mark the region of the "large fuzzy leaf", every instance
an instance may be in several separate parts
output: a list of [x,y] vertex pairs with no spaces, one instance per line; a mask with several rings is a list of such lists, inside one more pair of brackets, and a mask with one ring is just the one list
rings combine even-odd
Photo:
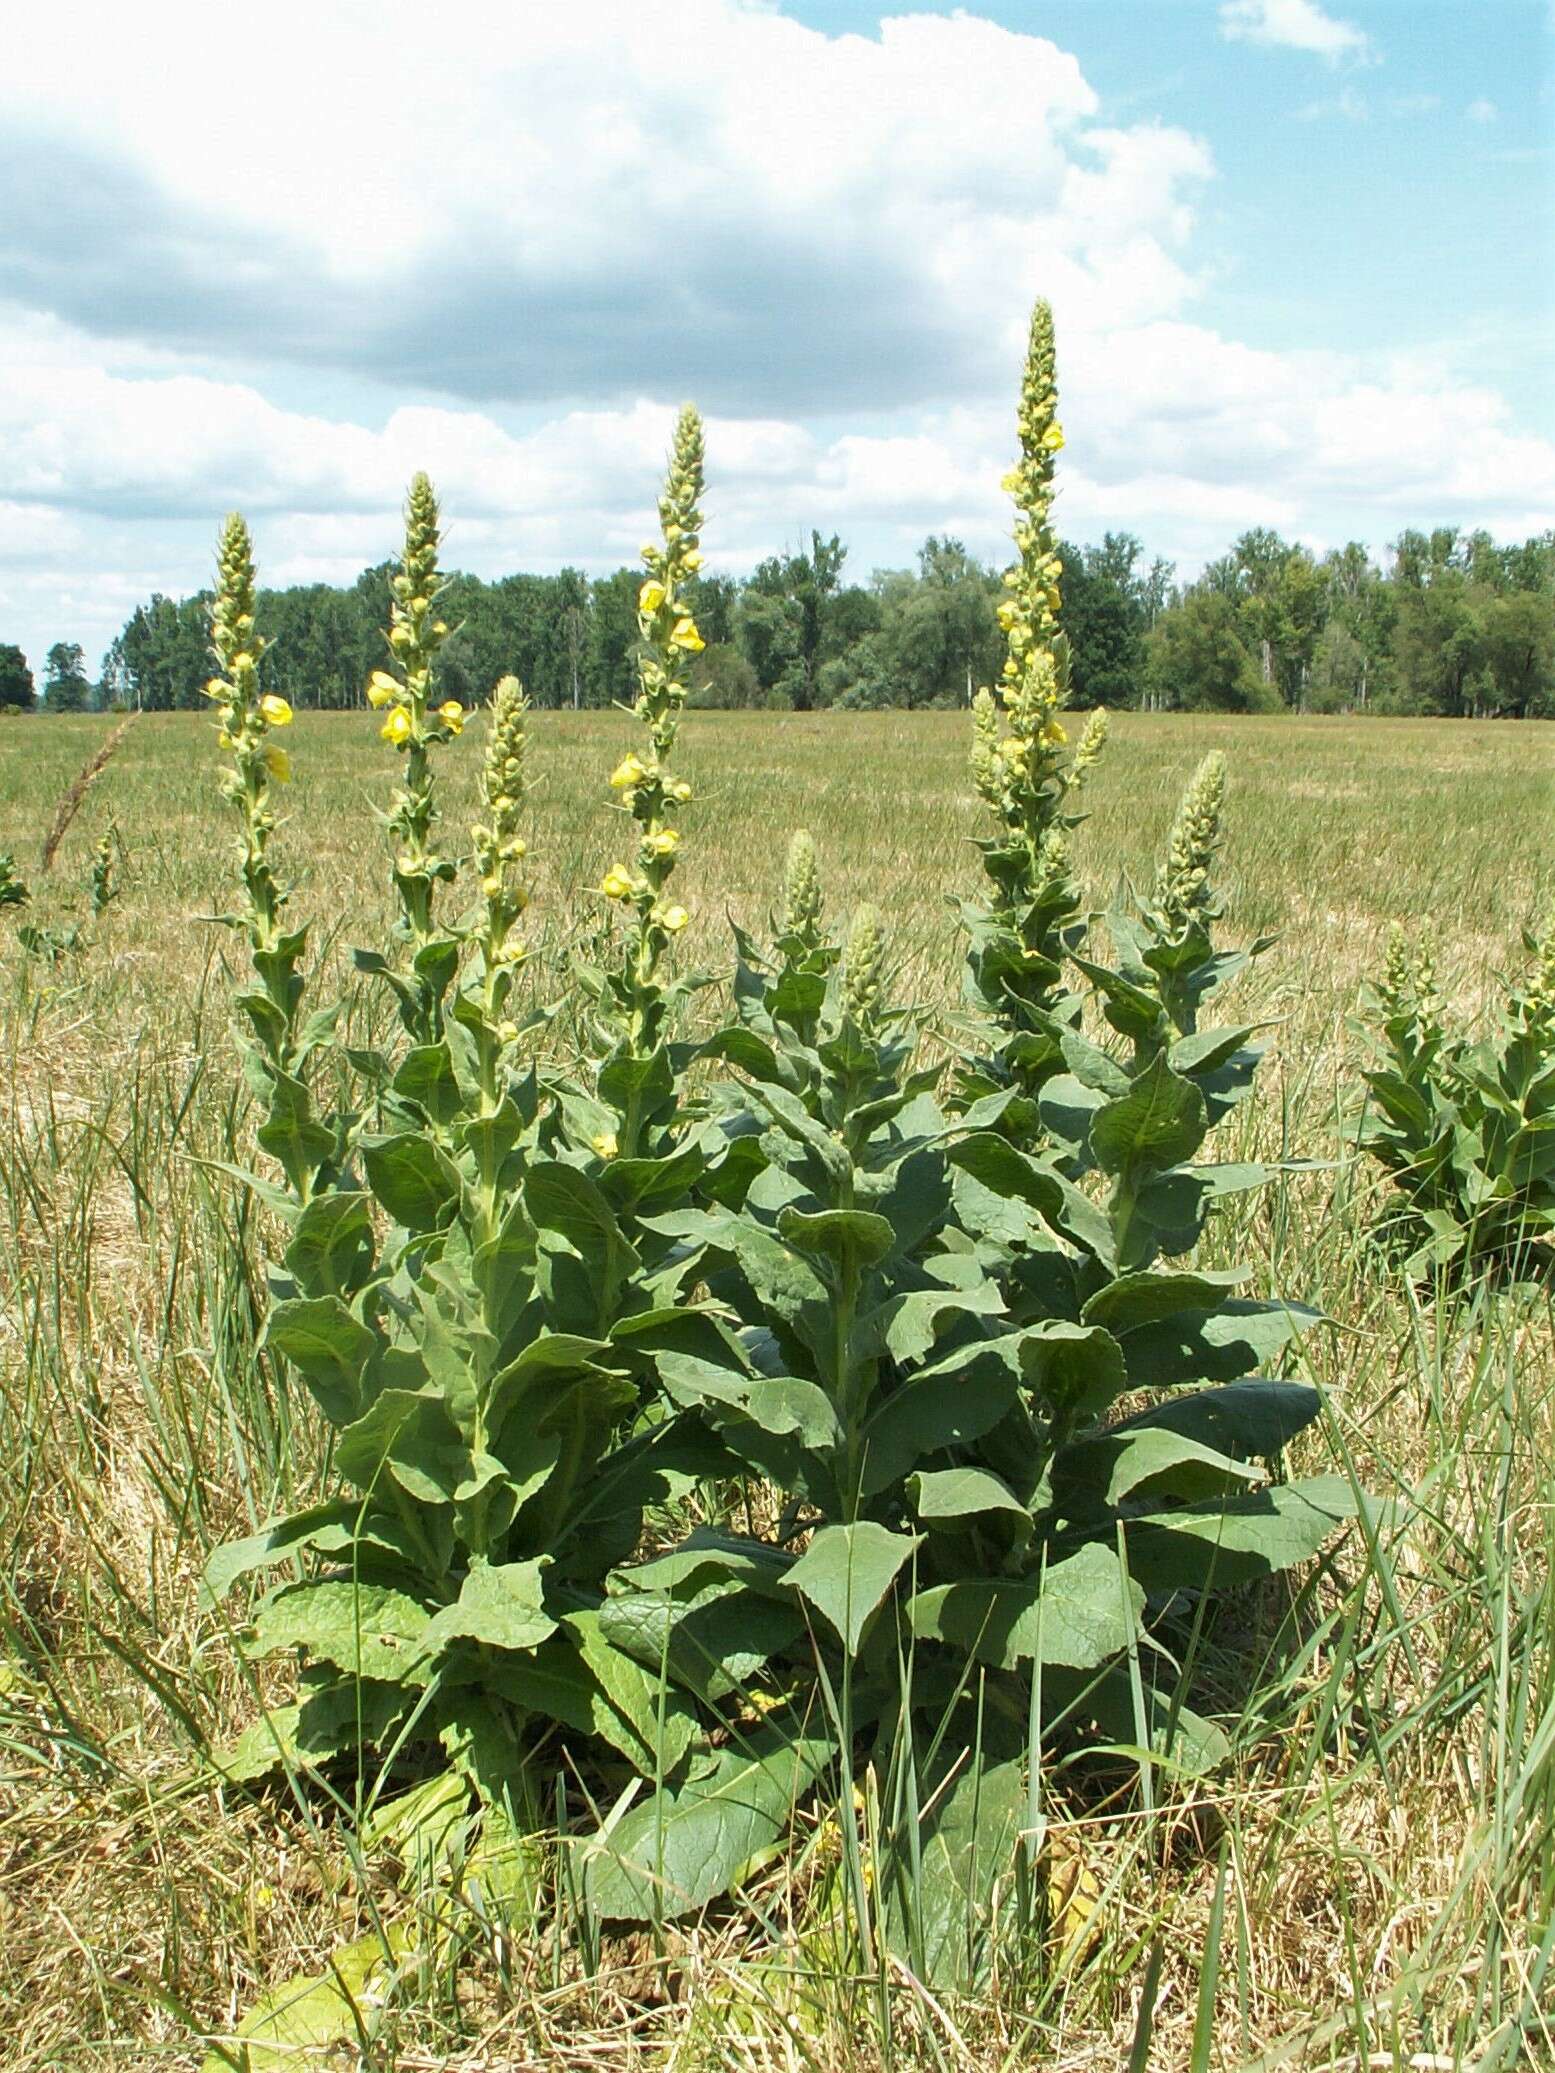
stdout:
[[364,1169],[374,1194],[394,1221],[413,1233],[427,1233],[439,1227],[460,1192],[458,1170],[428,1137],[415,1131],[363,1140],[360,1146]]
[[1129,1498],[1136,1506],[1149,1500],[1182,1499],[1193,1502],[1241,1491],[1262,1480],[1261,1472],[1185,1435],[1156,1427],[1137,1429],[1121,1426],[1090,1434],[1059,1452],[1049,1470],[1053,1509],[1071,1519],[1104,1513]]
[[1212,1389],[1170,1398],[1133,1415],[1110,1429],[1116,1434],[1158,1429],[1181,1434],[1244,1460],[1266,1460],[1275,1456],[1320,1415],[1321,1399],[1315,1388],[1294,1382],[1253,1377]]
[[665,1789],[634,1807],[607,1832],[582,1845],[584,1894],[595,1913],[609,1920],[644,1921],[672,1919],[701,1907],[736,1886],[745,1868],[784,1834],[797,1804],[833,1757],[833,1744],[824,1736],[770,1726],[737,1747],[726,1748],[705,1771],[674,1790]]
[[361,1502],[338,1497],[264,1526],[259,1532],[215,1549],[207,1561],[203,1576],[203,1594],[212,1604],[220,1601],[240,1577],[288,1558],[304,1549],[321,1545],[338,1546],[361,1510]]
[[373,1333],[355,1317],[338,1295],[297,1298],[276,1303],[265,1326],[264,1343],[290,1361],[303,1375],[326,1418],[337,1427],[351,1424],[361,1409],[362,1377],[377,1345]]
[[425,1681],[425,1669],[417,1669],[417,1654],[430,1617],[422,1605],[405,1593],[383,1585],[343,1579],[323,1579],[282,1586],[261,1602],[254,1617],[254,1654],[268,1654],[287,1647],[301,1647],[311,1659],[331,1663],[348,1675],[392,1683]]
[[1313,1557],[1336,1530],[1356,1515],[1356,1500],[1351,1485],[1341,1477],[1330,1476],[1266,1489],[1216,1505],[1185,1508],[1128,1521],[1125,1532],[1130,1571],[1153,1595],[1181,1588],[1223,1587],[1251,1582]]
[[920,1542],[921,1536],[896,1533],[871,1520],[824,1527],[815,1533],[807,1550],[786,1573],[785,1584],[802,1595],[839,1635],[849,1656],[856,1655],[864,1632],[901,1569]]
[[1185,1310],[1138,1326],[1120,1336],[1130,1386],[1163,1389],[1191,1382],[1232,1382],[1267,1364],[1296,1337],[1322,1320],[1319,1312],[1297,1303],[1232,1298],[1207,1311]]
[[703,1591],[689,1602],[647,1590],[624,1591],[607,1599],[599,1611],[600,1632],[610,1643],[656,1674],[662,1664],[668,1675],[707,1701],[715,1701],[746,1684],[773,1656],[803,1633],[804,1623],[799,1607],[737,1585]]
[[1208,1124],[1204,1101],[1197,1088],[1170,1068],[1163,1053],[1158,1053],[1150,1065],[1134,1080],[1127,1094],[1105,1104],[1091,1118],[1089,1143],[1093,1156],[1105,1172],[1123,1176],[1135,1187],[1145,1178],[1189,1160],[1202,1141]]
[[543,1609],[542,1564],[535,1560],[496,1565],[482,1563],[469,1570],[456,1602],[438,1612],[427,1625],[419,1643],[420,1656],[435,1658],[454,1640],[465,1640],[507,1651],[532,1649],[554,1632],[556,1623]]
[[1021,1373],[1021,1338],[1015,1334],[970,1347],[930,1366],[884,1399],[867,1420],[864,1435],[864,1493],[869,1496],[887,1488],[917,1464],[950,1447],[972,1443],[993,1429],[1016,1401]]
[[1102,1543],[1089,1543],[1073,1555],[1050,1565],[1041,1581],[965,1580],[917,1593],[908,1607],[913,1634],[963,1650],[992,1666],[1009,1669],[1040,1654],[1042,1662],[1086,1669],[1125,1649],[1145,1596],[1137,1584],[1124,1577],[1117,1555]]

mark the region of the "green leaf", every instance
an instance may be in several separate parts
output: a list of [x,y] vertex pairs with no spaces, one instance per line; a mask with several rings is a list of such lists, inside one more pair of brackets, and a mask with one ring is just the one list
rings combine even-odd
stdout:
[[1140,1324],[1175,1315],[1184,1310],[1210,1310],[1226,1298],[1228,1291],[1248,1279],[1246,1269],[1223,1273],[1167,1273],[1148,1271],[1125,1274],[1107,1284],[1086,1302],[1081,1313],[1083,1323],[1104,1325],[1116,1335]]
[[845,1267],[849,1264],[871,1266],[887,1256],[895,1243],[894,1227],[884,1217],[860,1210],[835,1210],[806,1215],[790,1207],[781,1211],[776,1224],[780,1238],[800,1251]]
[[899,1570],[920,1543],[922,1536],[896,1533],[871,1520],[823,1527],[815,1533],[808,1548],[787,1572],[786,1584],[805,1598],[839,1635],[849,1656],[856,1656],[865,1630],[889,1590]]
[[1051,1466],[1051,1498],[1054,1509],[1068,1518],[1081,1518],[1117,1507],[1127,1496],[1138,1506],[1146,1495],[1153,1499],[1178,1498],[1193,1502],[1239,1490],[1262,1479],[1260,1471],[1180,1433],[1157,1428],[1132,1429],[1124,1424],[1084,1437],[1058,1453]]
[[884,1399],[865,1423],[863,1438],[863,1495],[870,1496],[891,1486],[921,1460],[950,1447],[970,1444],[991,1431],[1015,1403],[1020,1383],[1020,1337],[1011,1335],[965,1348],[924,1370]]
[[428,1623],[428,1613],[415,1599],[391,1587],[360,1581],[326,1578],[281,1586],[260,1603],[254,1618],[254,1654],[262,1655],[300,1646],[312,1659],[331,1663],[350,1676],[396,1683],[424,1680],[412,1674],[419,1645]]
[[1203,1141],[1208,1121],[1203,1097],[1195,1085],[1171,1070],[1163,1054],[1159,1054],[1134,1081],[1126,1095],[1105,1104],[1092,1116],[1090,1132],[1091,1151],[1102,1171],[1126,1177],[1135,1187],[1144,1178],[1187,1161]]
[[1129,1387],[1124,1351],[1112,1334],[1099,1324],[1080,1325],[1050,1317],[1022,1337],[1022,1367],[1033,1389],[1048,1407],[1069,1416],[1098,1415]]
[[965,1694],[943,1748],[918,1789],[925,1811],[917,1834],[918,1876],[904,1840],[899,1838],[883,1880],[886,1935],[893,1949],[935,1990],[972,1988],[983,1978],[997,1946],[995,1911],[1012,1900],[1016,1849],[1029,1812],[1020,1732],[990,1708],[979,1717],[974,1694]]
[[[1133,1754],[1139,1749],[1135,1694],[1127,1664],[1116,1664],[1100,1672],[1048,1669],[1043,1676],[1043,1717],[1058,1723],[1076,1716],[1092,1721],[1112,1745]],[[1231,1744],[1219,1728],[1159,1688],[1143,1686],[1143,1728],[1149,1752],[1181,1777],[1196,1777],[1217,1768],[1231,1753]]]
[[363,1166],[375,1197],[394,1221],[415,1234],[437,1230],[459,1193],[459,1174],[450,1160],[425,1136],[416,1132],[360,1140]]
[[1301,1304],[1233,1299],[1210,1311],[1184,1311],[1126,1331],[1120,1339],[1130,1387],[1167,1388],[1190,1382],[1235,1381],[1270,1362],[1288,1343],[1322,1320],[1319,1313]]
[[1190,1437],[1246,1460],[1270,1460],[1321,1414],[1320,1394],[1308,1385],[1255,1377],[1188,1395],[1178,1396],[1140,1411],[1111,1429],[1116,1433],[1158,1428]]
[[773,1656],[804,1634],[804,1620],[798,1607],[735,1583],[704,1591],[689,1602],[647,1589],[625,1590],[607,1599],[598,1612],[602,1636],[656,1675],[662,1663],[673,1680],[713,1703],[745,1685]]
[[599,1611],[581,1611],[564,1615],[563,1624],[617,1719],[611,1739],[645,1777],[662,1777],[677,1768],[696,1731],[696,1717],[681,1693],[669,1682],[656,1663],[650,1669],[619,1647],[607,1631]]
[[393,1387],[382,1390],[366,1412],[338,1436],[333,1463],[340,1474],[363,1490],[374,1487],[386,1463],[395,1462],[410,1469],[440,1460],[459,1445],[459,1436],[434,1385],[426,1385],[419,1389]]
[[556,1623],[543,1609],[542,1562],[531,1560],[498,1565],[478,1564],[468,1572],[456,1602],[438,1612],[423,1629],[418,1655],[428,1659],[437,1657],[451,1642],[461,1639],[512,1652],[535,1648],[556,1630]]
[[910,1479],[909,1487],[919,1519],[927,1523],[955,1521],[992,1513],[1012,1515],[1030,1529],[1029,1513],[1001,1478],[985,1470],[973,1467],[957,1467],[944,1470],[919,1472]]
[[326,1539],[336,1541],[342,1528],[349,1529],[361,1510],[359,1501],[338,1497],[270,1523],[254,1534],[216,1548],[207,1560],[201,1587],[210,1603],[218,1603],[241,1576],[283,1560]]
[[447,1043],[438,1043],[414,1047],[407,1052],[391,1083],[394,1093],[419,1108],[434,1125],[445,1126],[457,1120],[463,1111],[464,1102]]
[[942,1642],[1005,1670],[1040,1654],[1042,1662],[1087,1669],[1126,1649],[1145,1598],[1139,1584],[1126,1577],[1112,1548],[1094,1541],[1048,1567],[1041,1583],[970,1580],[935,1587],[915,1595],[907,1608],[912,1631],[918,1638]]
[[624,1235],[609,1200],[585,1173],[558,1160],[534,1161],[525,1179],[524,1199],[531,1220],[540,1232],[557,1234],[585,1260],[596,1283],[600,1313],[605,1316],[614,1309],[627,1274],[638,1264],[637,1254]]
[[302,1209],[283,1257],[288,1270],[304,1294],[348,1296],[361,1286],[373,1261],[374,1242],[366,1195],[353,1192],[327,1192],[314,1198]]
[[833,1744],[820,1736],[769,1725],[740,1746],[723,1750],[708,1770],[675,1790],[663,1789],[583,1846],[583,1892],[594,1913],[608,1920],[657,1921],[672,1919],[701,1907],[736,1886],[745,1868],[787,1832],[795,1807],[833,1756]]
[[389,1945],[378,1932],[335,1950],[324,1973],[300,1973],[264,1993],[239,2027],[235,2046],[211,2050],[204,2063],[203,2073],[295,2073],[332,2045],[354,2045],[369,2022],[363,2007],[376,1976],[392,1966],[395,1946],[408,1932],[389,1931]]
[[1330,1476],[1266,1489],[1216,1505],[1179,1510],[1126,1522],[1125,1533],[1130,1570],[1154,1594],[1185,1588],[1224,1588],[1273,1574],[1314,1556],[1339,1527],[1354,1517],[1357,1507],[1352,1486],[1342,1477]]
[[835,1409],[824,1391],[812,1382],[792,1377],[771,1377],[714,1365],[695,1356],[664,1352],[656,1363],[673,1402],[716,1407],[723,1415],[719,1422],[726,1422],[729,1414],[756,1424],[770,1434],[795,1436],[808,1451],[825,1452],[841,1443],[842,1433]]
[[1104,1213],[1070,1182],[1052,1168],[1031,1158],[993,1132],[977,1132],[950,1146],[948,1155],[952,1162],[997,1197],[1025,1202],[1056,1230],[1108,1265],[1113,1259],[1112,1229]]
[[263,1342],[288,1360],[302,1373],[326,1418],[336,1426],[349,1425],[361,1412],[361,1377],[377,1345],[374,1334],[353,1315],[337,1295],[285,1300],[272,1307],[265,1329]]

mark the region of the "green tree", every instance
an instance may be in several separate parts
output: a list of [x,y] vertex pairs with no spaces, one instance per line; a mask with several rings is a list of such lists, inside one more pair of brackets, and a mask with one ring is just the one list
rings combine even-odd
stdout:
[[56,642],[48,651],[45,667],[44,700],[49,712],[79,712],[86,710],[91,694],[91,685],[85,674],[83,649],[78,643]]
[[[796,711],[812,711],[816,701],[817,682],[828,630],[828,609],[838,590],[847,551],[836,534],[826,541],[813,530],[808,552],[771,557],[759,565],[750,580],[749,590],[780,602],[787,608],[784,617],[791,630],[792,659],[783,673],[770,688],[785,688]],[[753,654],[751,660],[766,684],[760,663]]]
[[1158,705],[1194,710],[1247,711],[1266,709],[1275,702],[1242,638],[1236,605],[1220,590],[1198,590],[1161,615],[1147,642],[1146,681]]
[[1555,710],[1555,596],[1521,589],[1486,601],[1480,616],[1481,653],[1496,712],[1506,717],[1526,717]]
[[0,643],[0,707],[31,711],[36,701],[34,680],[23,651],[15,645]]

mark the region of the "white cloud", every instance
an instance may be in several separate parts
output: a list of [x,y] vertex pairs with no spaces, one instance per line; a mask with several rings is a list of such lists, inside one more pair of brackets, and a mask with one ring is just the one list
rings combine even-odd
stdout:
[[1334,18],[1312,0],[1223,0],[1219,17],[1222,37],[1272,47],[1287,48],[1319,56],[1333,64],[1346,59],[1364,61],[1372,55],[1370,40],[1356,25]]
[[1478,97],[1468,104],[1465,111],[1467,119],[1478,124],[1488,125],[1498,120],[1499,112],[1496,104],[1488,98]]
[[[928,530],[956,532],[989,557],[1003,552],[1012,409],[1030,295],[1049,293],[1058,316],[1067,431],[1060,522],[1072,537],[1125,526],[1192,566],[1254,522],[1314,536],[1331,524],[1381,540],[1401,522],[1555,523],[1555,451],[1517,432],[1499,398],[1443,369],[1249,349],[1194,320],[1207,260],[1194,249],[1211,154],[1181,127],[1111,122],[1071,54],[966,14],[892,18],[875,37],[824,37],[754,0],[570,0],[566,9],[448,0],[433,37],[410,0],[323,9],[274,0],[261,37],[194,0],[159,0],[154,47],[133,10],[64,0],[11,28],[0,114],[0,638],[104,644],[137,598],[205,581],[219,515],[238,504],[254,519],[266,581],[343,580],[394,549],[404,481],[425,465],[445,496],[451,561],[483,572],[632,561],[651,519],[675,404],[688,392],[709,410],[709,559],[737,569],[819,524],[854,543],[853,570],[905,562]],[[1304,0],[1239,0],[1225,32],[1358,58],[1365,39]]]

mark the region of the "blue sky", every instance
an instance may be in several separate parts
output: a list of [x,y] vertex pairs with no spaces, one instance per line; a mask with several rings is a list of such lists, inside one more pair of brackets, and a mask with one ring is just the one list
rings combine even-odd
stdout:
[[[271,0],[262,32],[193,0],[62,0],[12,29],[0,111],[0,632],[40,663],[51,640],[80,639],[91,663],[138,597],[199,585],[222,512],[248,510],[270,580],[340,580],[393,548],[399,485],[426,464],[445,493],[453,558],[484,573],[629,560],[646,522],[674,406],[688,393],[710,414],[710,558],[736,570],[816,524],[850,541],[852,573],[906,562],[927,531],[954,531],[994,558],[1009,522],[999,496],[1025,313],[1036,291],[1055,302],[1066,425],[1063,526],[1081,539],[1127,528],[1190,574],[1248,524],[1273,524],[1319,549],[1356,536],[1380,551],[1405,523],[1483,525],[1507,537],[1555,525],[1555,34],[1545,1],[1031,0],[885,11],[846,0],[571,0],[568,7],[447,0],[432,34],[411,0]],[[403,122],[404,49],[419,47],[417,120]]]

